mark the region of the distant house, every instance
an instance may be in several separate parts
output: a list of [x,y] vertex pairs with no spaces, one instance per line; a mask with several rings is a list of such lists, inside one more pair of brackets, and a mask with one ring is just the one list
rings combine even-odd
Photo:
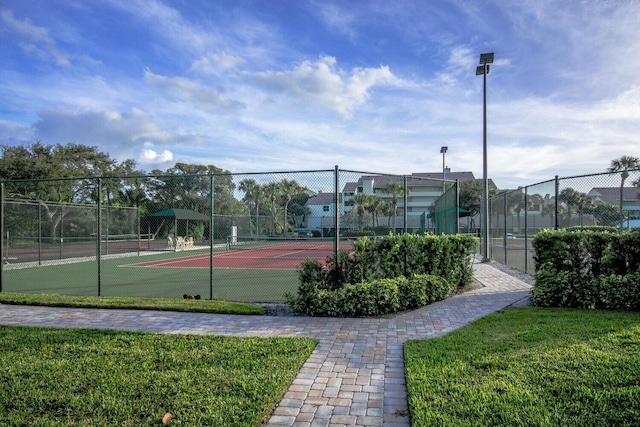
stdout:
[[[638,226],[638,221],[640,218],[640,188],[636,187],[623,187],[622,200],[622,209],[625,214],[624,222],[620,226],[624,228],[634,228]],[[597,187],[590,190],[587,196],[591,198],[595,203],[606,203],[617,207],[621,205],[620,194],[620,187]]]
[[[587,196],[597,203],[605,203],[620,207],[620,187],[597,187],[590,190]],[[623,187],[623,211],[628,213],[629,218],[640,218],[640,188],[636,187]]]
[[[307,228],[314,230],[320,231],[324,229],[329,229],[334,227],[333,222],[333,218],[335,214],[335,193],[319,192],[316,196],[308,199],[305,206],[309,209],[309,214],[307,217]],[[342,194],[339,194],[339,214],[340,216],[344,214],[344,205],[342,202]]]
[[[425,216],[430,210],[435,202],[442,194],[443,189],[442,172],[435,172],[431,173],[415,173],[407,177],[407,229],[415,233],[424,225],[421,221],[421,216]],[[357,194],[374,194],[380,197],[383,201],[389,202],[393,197],[384,190],[390,182],[397,182],[404,185],[404,177],[387,175],[363,175],[356,181],[345,183],[339,196],[339,214],[341,218],[357,207],[353,202],[354,198]],[[315,197],[310,198],[306,204],[310,211],[306,225],[310,229],[323,230],[325,235],[335,228],[334,220],[335,200],[334,193],[320,193]],[[472,172],[452,172],[447,169],[444,176],[447,181],[461,181],[476,180]],[[397,207],[398,215],[395,219],[396,228],[404,228],[404,197],[400,197],[397,201]],[[380,215],[378,219],[379,225],[388,225],[392,223],[392,218],[387,215]],[[347,228],[351,226],[349,221],[345,221],[341,226]]]

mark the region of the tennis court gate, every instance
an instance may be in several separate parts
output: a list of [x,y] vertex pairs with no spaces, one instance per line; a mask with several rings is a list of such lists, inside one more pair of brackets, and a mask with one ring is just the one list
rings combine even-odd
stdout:
[[362,236],[374,238],[392,233],[458,233],[458,183],[425,174],[397,175],[338,169],[327,170],[243,173],[212,173],[27,180],[3,180],[0,186],[0,254],[0,292],[33,292],[51,294],[178,298],[186,295],[199,295],[203,298],[263,303],[281,303],[286,292],[296,293],[298,286],[298,272],[289,260],[296,257],[297,266],[308,256],[322,262]]

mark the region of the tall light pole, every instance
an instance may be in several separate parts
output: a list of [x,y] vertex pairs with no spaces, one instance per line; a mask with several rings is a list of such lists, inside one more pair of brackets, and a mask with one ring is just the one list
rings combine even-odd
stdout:
[[443,179],[443,195],[446,191],[445,174],[445,156],[448,149],[448,147],[446,146],[442,146],[440,150],[440,153],[442,153],[443,160],[443,164],[442,168],[443,174],[442,181]]
[[487,155],[487,103],[486,99],[487,91],[487,76],[490,70],[489,64],[494,63],[494,52],[482,53],[480,56],[480,64],[476,69],[476,75],[483,75],[483,195],[481,219],[482,221],[482,237],[481,241],[482,247],[481,253],[483,262],[489,262],[488,240],[489,236],[489,225],[488,188]]

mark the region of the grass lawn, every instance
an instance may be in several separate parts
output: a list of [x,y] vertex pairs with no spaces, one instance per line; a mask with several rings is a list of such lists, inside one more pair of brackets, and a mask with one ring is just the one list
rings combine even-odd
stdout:
[[20,305],[52,306],[65,307],[98,308],[140,309],[187,312],[196,312],[228,314],[265,315],[264,309],[251,304],[221,301],[186,299],[171,299],[131,297],[95,297],[40,294],[28,294],[4,292],[0,292],[0,303]]
[[638,425],[640,418],[640,313],[558,309],[516,308],[500,311],[441,338],[408,342],[405,347],[405,366],[412,426],[589,426]]
[[272,410],[316,345],[316,340],[303,338],[248,338],[190,335],[176,335],[76,329],[53,329],[0,326],[0,426],[159,426],[164,413],[172,413],[171,426],[256,426]]

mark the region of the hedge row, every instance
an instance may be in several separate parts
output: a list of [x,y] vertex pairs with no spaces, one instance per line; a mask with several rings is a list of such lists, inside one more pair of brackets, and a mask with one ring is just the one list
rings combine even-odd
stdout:
[[298,296],[294,297],[290,294],[284,295],[288,306],[297,313],[303,313],[310,316],[349,317],[378,316],[416,308],[444,299],[450,295],[455,289],[448,285],[446,281],[438,276],[425,274],[415,275],[408,279],[404,277],[381,279],[353,284],[347,284],[336,290],[321,289],[317,282],[307,282],[300,285]]
[[533,242],[535,253],[536,276],[532,293],[534,305],[545,307],[559,307],[640,310],[640,232],[626,232],[622,234],[598,231],[555,231],[547,230],[536,235]]
[[454,291],[469,284],[473,279],[472,258],[477,242],[477,238],[466,236],[421,236],[408,234],[396,236],[392,235],[374,240],[363,238],[353,243],[353,252],[340,251],[337,258],[330,257],[325,264],[309,259],[303,262],[299,270],[300,285],[296,296],[285,294],[285,301],[293,311],[313,316],[374,316],[419,307],[445,298]]

